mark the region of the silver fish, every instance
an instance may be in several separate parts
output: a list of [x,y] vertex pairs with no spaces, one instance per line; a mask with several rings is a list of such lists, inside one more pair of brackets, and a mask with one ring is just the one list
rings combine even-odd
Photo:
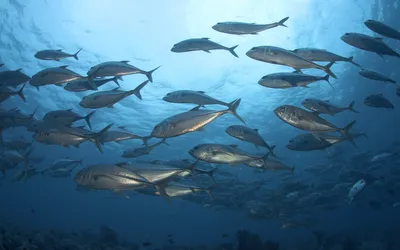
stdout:
[[30,126],[26,127],[29,132],[44,132],[51,129],[58,129],[67,128],[68,126],[64,124],[60,124],[56,123],[48,122],[41,120],[37,120],[31,122]]
[[224,102],[216,99],[207,95],[206,95],[204,91],[203,91],[181,90],[180,91],[176,91],[168,93],[163,97],[163,100],[167,102],[174,103],[187,103],[196,104],[202,107],[206,105],[211,105],[216,104],[225,106],[229,106],[229,103]]
[[83,116],[82,116],[72,111],[72,109],[67,109],[69,110],[56,110],[46,113],[42,120],[49,123],[54,123],[62,125],[70,125],[75,122],[81,120],[85,120],[89,127],[90,128],[91,128],[91,124],[90,119],[94,114],[97,111],[93,111],[88,114],[89,115]]
[[146,146],[144,147],[136,148],[124,151],[121,156],[121,157],[126,158],[135,158],[141,156],[150,154],[152,151],[153,150],[160,145],[163,144],[170,145],[166,143],[165,138],[163,138],[160,142],[154,143],[156,144]]
[[76,183],[80,186],[88,189],[101,190],[110,190],[114,191],[125,190],[132,190],[136,189],[140,187],[144,184],[151,184],[148,180],[134,172],[124,167],[122,167],[117,164],[102,164],[98,165],[94,165],[81,169],[76,175],[74,179]]
[[122,91],[118,90],[119,87],[110,91],[100,91],[83,97],[80,103],[79,104],[81,107],[94,109],[106,107],[112,108],[114,104],[115,104],[125,98],[133,94],[139,98],[142,101],[142,97],[140,91],[149,81],[150,80],[146,80],[146,81],[142,83],[134,89],[129,91]]
[[158,183],[162,182],[164,183],[176,177],[183,177],[187,176],[191,174],[194,166],[191,165],[185,168],[181,168],[168,165],[160,164],[138,163],[128,164],[124,167],[133,171],[147,180],[152,183]]
[[211,27],[215,30],[224,33],[229,34],[240,35],[244,35],[248,34],[257,35],[259,31],[260,32],[273,28],[280,26],[287,27],[284,23],[290,18],[286,17],[278,22],[276,22],[269,24],[257,24],[253,23],[237,22],[220,22],[213,26]]
[[262,157],[251,155],[244,151],[239,149],[236,145],[211,144],[210,144],[200,144],[189,150],[189,154],[196,158],[196,159],[212,163],[223,164],[227,164],[232,165],[244,163],[264,158]]
[[388,55],[400,58],[400,54],[399,54],[382,41],[382,38],[376,38],[366,35],[358,33],[345,33],[341,38],[344,42],[354,47],[367,51],[373,52],[377,54],[382,57],[384,55]]
[[62,128],[52,129],[42,132],[35,132],[32,137],[37,141],[44,144],[51,145],[60,145],[64,147],[74,146],[75,147],[79,147],[80,144],[86,141],[90,141],[94,143],[99,151],[99,152],[103,153],[100,143],[100,140],[105,132],[113,125],[111,124],[102,129],[99,133],[83,133],[77,128],[66,127]]
[[291,150],[296,151],[304,151],[323,150],[330,147],[335,144],[347,140],[343,137],[333,136],[328,137],[319,135],[319,139],[315,137],[315,135],[308,133],[306,134],[301,134],[290,140],[286,147]]
[[384,36],[395,39],[400,40],[400,32],[397,30],[381,22],[374,20],[369,19],[363,23],[371,30],[383,36]]
[[291,51],[281,48],[273,46],[260,46],[258,47],[254,47],[245,54],[252,59],[268,63],[288,66],[293,68],[297,71],[301,72],[301,69],[309,69],[313,68],[321,70],[328,74],[334,78],[337,78],[335,74],[329,69],[333,64],[333,62],[329,63],[328,65],[324,66],[319,65],[311,61],[305,59],[299,56],[295,53]]
[[275,109],[274,112],[280,119],[289,124],[297,128],[308,131],[314,134],[324,132],[340,132],[345,138],[351,142],[353,142],[353,138],[349,133],[349,131],[355,123],[356,121],[351,122],[343,128],[339,128],[324,119],[320,117],[316,113],[307,111],[303,109],[294,106],[288,105],[282,105]]
[[41,171],[39,171],[43,174],[49,171],[54,171],[62,169],[66,169],[70,167],[71,166],[79,165],[83,166],[83,159],[78,160],[66,159],[60,159],[58,160],[57,160],[50,166]]
[[[96,90],[91,87],[91,86],[88,79],[81,79],[77,80],[67,83],[64,87],[65,90],[73,92],[81,92],[89,90]],[[107,83],[111,81],[115,82],[118,86],[120,86],[118,82],[118,77],[112,77],[114,78],[106,79],[95,79],[91,81],[96,85],[97,89],[98,88]]]
[[58,49],[60,50],[42,50],[37,52],[34,56],[35,58],[43,60],[50,60],[59,61],[62,59],[72,57],[79,61],[78,56],[79,52],[83,49],[79,49],[75,54],[70,54],[62,51],[62,49]]
[[23,93],[24,86],[25,88],[26,83],[17,91],[13,91],[9,89],[10,88],[4,86],[0,86],[0,103],[6,100],[12,96],[18,95],[25,103],[26,101],[25,97]]
[[267,157],[263,157],[262,159],[258,159],[254,161],[246,162],[245,164],[250,167],[257,168],[265,170],[278,171],[289,171],[293,174],[294,174],[295,167],[290,167],[276,160],[271,159],[267,159]]
[[150,71],[145,71],[138,68],[128,63],[130,61],[110,61],[102,63],[101,63],[95,66],[91,67],[87,74],[89,77],[89,81],[91,81],[95,78],[109,77],[113,77],[117,76],[119,77],[127,75],[136,74],[143,74],[147,77],[150,82],[153,82],[152,75],[153,72],[157,70],[160,66]]
[[144,145],[147,145],[147,141],[151,138],[144,136],[144,137],[134,134],[127,130],[122,126],[121,126],[117,128],[119,128],[120,129],[125,131],[119,131],[115,130],[111,131],[107,131],[101,139],[101,143],[103,144],[109,142],[113,142],[120,143],[121,141],[135,139],[139,139],[143,141]]
[[31,167],[27,167],[22,170],[14,177],[12,181],[14,182],[18,182],[19,181],[24,180],[25,183],[26,181],[39,173],[36,169]]
[[269,146],[261,136],[258,131],[258,129],[252,129],[246,126],[240,125],[233,125],[228,127],[225,131],[225,132],[231,136],[240,140],[248,142],[253,144],[258,147],[258,146],[267,148],[270,152],[272,156],[276,156],[275,155],[273,151],[277,145]]
[[8,70],[0,72],[0,84],[1,86],[16,87],[31,80],[31,78],[25,74],[21,72],[22,68],[15,70]]
[[329,81],[329,75],[323,76],[325,77],[316,76],[305,74],[293,72],[294,73],[284,72],[279,73],[274,73],[266,75],[259,80],[257,83],[265,87],[274,88],[280,88],[282,89],[296,87],[303,87],[308,88],[308,84],[314,83],[314,82],[323,80],[329,83],[332,88],[333,88]]
[[226,50],[236,57],[238,57],[234,50],[238,45],[234,46],[230,48],[224,46],[212,41],[207,38],[195,38],[191,39],[188,39],[180,42],[176,44],[172,47],[171,51],[177,53],[195,51],[203,51],[209,53],[210,53],[210,50]]
[[153,129],[151,136],[158,138],[165,138],[174,137],[185,134],[191,132],[199,130],[206,125],[210,123],[219,117],[223,115],[228,113],[233,115],[244,123],[243,119],[235,112],[240,104],[241,99],[237,99],[229,104],[229,108],[225,110],[218,111],[206,110],[201,110],[197,107],[189,111],[178,114],[168,118],[162,121],[157,125]]
[[312,98],[308,98],[302,101],[302,105],[306,108],[318,114],[327,114],[332,116],[336,114],[347,110],[351,111],[355,113],[359,113],[359,112],[353,109],[355,102],[353,101],[350,103],[348,107],[339,107],[330,103],[329,100],[323,100]]
[[32,142],[29,142],[24,139],[14,139],[10,141],[4,141],[2,145],[5,148],[11,150],[20,151],[24,151],[28,148],[33,144],[33,140]]
[[351,203],[360,192],[364,189],[366,185],[366,181],[363,179],[361,179],[355,183],[350,190],[348,194],[348,202]]
[[49,85],[53,84],[61,86],[62,84],[77,80],[87,78],[76,73],[66,68],[69,66],[61,66],[59,67],[45,69],[39,72],[32,76],[32,79],[30,80],[30,84],[38,89],[39,89],[40,86]]
[[394,109],[394,105],[386,98],[382,95],[384,94],[374,94],[367,96],[364,100],[364,104],[371,107],[381,108]]
[[355,65],[356,66],[361,67],[361,66],[353,61],[353,56],[347,58],[328,51],[324,49],[312,48],[299,48],[292,51],[301,57],[305,59],[310,61],[325,62],[336,62],[340,61],[349,62]]
[[[204,192],[208,194],[211,200],[212,198],[213,200],[212,191],[214,187],[214,186],[209,187],[207,188],[198,186],[190,185],[185,185],[177,183],[167,183],[169,184],[165,187],[165,191],[168,196],[171,197],[186,196],[184,195],[193,194],[199,192]],[[160,191],[156,191],[156,195],[160,195]]]
[[359,71],[359,74],[364,77],[370,79],[378,81],[388,82],[396,84],[396,81],[389,78],[377,72],[370,70],[363,69]]

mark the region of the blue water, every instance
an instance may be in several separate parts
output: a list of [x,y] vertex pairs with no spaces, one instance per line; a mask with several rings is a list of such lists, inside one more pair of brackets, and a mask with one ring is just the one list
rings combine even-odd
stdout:
[[[400,97],[396,96],[395,86],[372,81],[359,76],[357,66],[340,61],[331,68],[339,78],[331,81],[334,89],[324,82],[313,83],[310,88],[270,89],[258,85],[257,81],[264,75],[276,72],[290,72],[291,68],[255,61],[244,54],[254,46],[268,45],[291,49],[306,47],[324,48],[345,57],[354,56],[354,60],[365,68],[375,70],[400,82],[399,59],[392,57],[381,58],[375,54],[358,50],[341,41],[340,37],[347,32],[356,32],[376,36],[362,23],[368,19],[379,20],[399,29],[398,7],[399,1],[349,0],[322,1],[314,0],[261,1],[183,1],[39,0],[3,0],[0,4],[0,62],[6,64],[0,70],[14,70],[22,67],[24,73],[30,76],[45,68],[67,65],[76,72],[85,75],[89,68],[101,62],[129,60],[132,65],[148,70],[161,66],[153,75],[154,81],[141,90],[143,101],[131,95],[111,108],[100,108],[92,118],[93,131],[98,131],[107,125],[122,126],[139,135],[148,135],[158,122],[175,114],[189,110],[193,105],[167,103],[162,100],[163,95],[176,90],[200,90],[217,99],[230,102],[238,98],[242,99],[238,112],[250,127],[259,129],[260,133],[269,144],[277,145],[276,152],[284,163],[297,169],[293,177],[273,172],[255,174],[254,170],[242,165],[234,167],[223,165],[217,167],[232,173],[249,186],[264,177],[268,182],[259,196],[280,192],[280,185],[293,180],[317,186],[325,180],[304,170],[312,166],[327,166],[334,163],[351,165],[350,157],[367,152],[371,155],[392,151],[400,143],[399,126]],[[78,231],[88,229],[96,230],[102,225],[107,225],[128,241],[135,242],[151,241],[155,245],[164,243],[167,234],[173,234],[175,241],[184,246],[204,245],[213,246],[226,242],[234,242],[236,232],[242,228],[259,234],[261,238],[273,240],[294,247],[311,241],[313,229],[323,231],[325,235],[350,234],[365,241],[371,234],[381,238],[389,231],[393,234],[399,230],[398,208],[386,205],[376,212],[367,205],[369,197],[380,198],[380,191],[367,190],[362,194],[366,201],[351,206],[343,202],[337,209],[308,214],[315,222],[312,229],[282,230],[279,219],[250,219],[246,208],[224,209],[218,210],[178,198],[169,203],[162,198],[138,194],[126,199],[108,192],[77,192],[73,178],[59,179],[36,176],[25,183],[14,183],[6,179],[0,182],[0,224],[27,229]],[[355,107],[360,113],[344,112],[328,119],[340,128],[356,119],[354,131],[367,133],[368,138],[357,139],[358,149],[347,142],[325,151],[297,152],[288,150],[285,146],[290,139],[303,132],[281,121],[272,111],[282,104],[301,106],[301,101],[308,97],[317,98],[344,106],[355,100]],[[192,158],[188,153],[189,149],[200,143],[239,144],[240,148],[249,152],[260,153],[253,145],[236,140],[223,132],[229,125],[241,124],[234,116],[225,115],[205,127],[205,131],[192,133],[167,140],[170,146],[162,145],[140,160]],[[24,91],[27,101],[23,102],[15,96],[0,105],[2,109],[18,108],[25,113],[30,114],[38,107],[35,118],[40,119],[50,110],[71,109],[84,116],[92,110],[81,108],[78,102],[89,92],[73,93],[56,86],[41,87],[39,91],[28,84]],[[85,165],[126,161],[119,156],[126,149],[142,146],[140,141],[132,140],[119,144],[111,143],[104,146],[104,154],[99,153],[92,143],[83,143],[79,149],[34,143],[34,156],[44,157],[44,161],[34,166],[40,169],[62,158],[84,159]],[[290,16],[286,27],[277,27],[255,35],[237,36],[220,33],[210,28],[220,21],[271,23]],[[192,37],[207,37],[228,47],[238,45],[236,58],[226,51],[175,53],[169,51],[175,43]],[[61,49],[74,54],[80,48],[79,60],[65,59],[60,62],[38,60],[33,55],[42,49]],[[395,106],[394,110],[374,109],[363,104],[366,95],[383,93]],[[131,90],[147,78],[138,74],[123,77],[120,89]],[[31,140],[31,134],[23,128],[4,130],[3,136],[5,140],[22,136]],[[399,51],[400,41],[384,39],[390,47]],[[327,156],[340,149],[342,153],[333,163]],[[116,85],[108,82],[100,90],[112,90]],[[399,167],[398,157],[387,164]],[[390,198],[395,202],[400,201],[398,194]],[[222,233],[230,234],[228,238],[221,238]],[[226,200],[231,195],[227,186]],[[345,201],[347,190],[342,196]]]

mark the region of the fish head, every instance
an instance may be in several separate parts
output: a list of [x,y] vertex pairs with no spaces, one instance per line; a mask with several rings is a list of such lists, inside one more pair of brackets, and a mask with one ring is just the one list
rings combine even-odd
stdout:
[[90,181],[90,170],[88,168],[84,168],[80,170],[76,173],[74,180],[78,185],[82,186],[86,186]]
[[353,33],[345,33],[345,34],[341,36],[341,40],[349,44],[353,44],[357,41],[355,41],[356,37]]
[[89,76],[93,74],[97,71],[99,67],[98,66],[94,66],[92,67],[91,67],[87,73],[88,77]]
[[378,25],[378,22],[374,20],[370,19],[366,20],[364,23],[367,27],[371,27],[376,25],[377,23]]
[[286,120],[284,121],[290,120],[290,118],[294,113],[295,115],[295,111],[293,107],[288,105],[284,105],[277,107],[274,111],[275,115],[276,115],[283,120]]
[[224,29],[223,30],[224,24],[220,22],[219,22],[213,26],[212,25],[212,29],[216,30],[217,31],[223,31]]
[[230,126],[224,131],[228,134],[234,137],[243,139],[244,135],[244,131],[243,128],[242,130],[240,125],[232,125],[234,126]]
[[163,121],[155,126],[152,131],[151,136],[158,138],[164,138],[173,127],[171,123],[167,121]]
[[315,103],[313,99],[307,98],[303,100],[301,104],[306,108],[312,110],[315,104],[313,103]]
[[40,52],[36,52],[38,53],[35,53],[34,57],[38,59],[40,59]]
[[183,52],[187,51],[185,49],[185,44],[181,42],[178,43],[173,45],[172,49],[171,47],[171,52],[175,52],[180,53],[178,52]]
[[376,99],[374,95],[369,95],[371,96],[367,96],[364,100],[364,104],[368,106],[375,106]]
[[268,61],[269,60],[274,61],[273,59],[277,57],[279,55],[279,51],[277,48],[270,46],[261,46],[257,47],[254,47],[247,52],[246,53],[247,56],[253,59],[260,60]]
[[167,102],[175,102],[180,100],[180,97],[183,96],[178,93],[180,92],[169,92],[171,93],[167,93],[162,99]]
[[366,185],[366,181],[364,179],[360,179],[354,186],[355,189],[359,190],[363,189]]
[[189,150],[189,154],[195,158],[197,159],[206,160],[210,158],[212,153],[211,152],[212,147],[208,147],[208,145],[206,144],[200,144],[196,146]]
[[91,102],[91,98],[88,96],[84,96],[80,102],[79,105],[83,107],[87,107],[89,106]]

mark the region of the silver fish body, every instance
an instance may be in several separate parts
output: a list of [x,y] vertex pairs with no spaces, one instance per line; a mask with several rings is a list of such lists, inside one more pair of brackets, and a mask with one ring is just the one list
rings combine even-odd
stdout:
[[22,68],[15,70],[8,70],[0,72],[0,84],[1,86],[16,87],[31,80],[31,78],[25,74],[21,72]]
[[[73,92],[81,92],[90,90],[94,90],[90,84],[88,79],[81,79],[70,82],[68,82],[64,87],[65,90]],[[94,79],[93,82],[97,87],[98,88],[107,83],[111,81],[113,81],[119,86],[118,80],[117,77],[113,77],[115,78],[105,79]]]
[[274,73],[263,76],[257,83],[263,86],[270,88],[278,88],[285,89],[283,88],[302,87],[306,87],[310,84],[315,82],[323,80],[329,82],[329,74],[323,77],[310,75],[306,74],[298,73],[280,72],[282,73]]
[[286,21],[290,18],[286,17],[278,22],[276,22],[269,24],[257,24],[253,23],[237,22],[220,22],[213,26],[211,27],[215,30],[223,33],[237,35],[245,35],[250,34],[255,35],[263,31],[280,26],[287,27],[284,23]]
[[359,74],[364,77],[373,80],[385,82],[388,82],[396,84],[396,81],[377,72],[370,70],[363,69],[359,71]]
[[61,67],[49,68],[45,69],[39,72],[32,76],[32,78],[30,82],[31,85],[36,87],[54,84],[55,85],[59,85],[80,79],[84,79],[85,77],[80,75],[77,73],[66,68],[69,66],[59,66]]
[[341,107],[331,104],[329,101],[312,98],[307,98],[302,101],[302,105],[306,108],[312,111],[319,113],[325,114],[332,115],[332,116],[344,111],[349,110],[353,112],[358,113],[358,111],[354,110],[353,107],[355,103],[354,101],[350,103],[348,107]]
[[189,103],[196,104],[200,106],[218,104],[218,105],[229,106],[229,104],[225,102],[220,101],[205,94],[205,92],[201,91],[183,90],[179,90],[181,91],[177,91],[171,92],[164,96],[163,99],[164,101],[172,103]]
[[320,62],[339,62],[337,61],[349,62],[359,67],[360,67],[360,65],[354,62],[352,56],[347,58],[328,51],[324,49],[312,48],[299,48],[292,51],[295,53],[306,60]]
[[383,36],[395,39],[400,40],[400,32],[397,30],[381,22],[374,20],[369,19],[363,23],[371,30]]
[[380,108],[394,109],[394,105],[385,97],[384,98],[383,94],[374,94],[367,96],[364,100],[364,104],[371,107]]
[[46,113],[42,120],[49,123],[54,123],[62,125],[70,125],[75,122],[81,120],[85,120],[91,129],[91,125],[90,118],[94,115],[95,111],[90,112],[87,116],[82,116],[72,111],[72,109],[67,109],[69,110],[56,110]]
[[335,144],[346,140],[345,138],[341,137],[333,137],[335,136],[328,137],[322,136],[321,138],[317,138],[312,134],[308,133],[306,134],[302,134],[297,136],[289,141],[289,143],[285,146],[289,149],[295,151],[304,151],[323,150],[330,147]]
[[234,50],[238,45],[235,46],[230,48],[224,46],[212,41],[207,38],[191,38],[193,39],[189,39],[185,40],[173,45],[171,51],[177,53],[187,52],[194,51],[203,51],[208,53],[212,50],[226,50],[230,52],[233,56],[238,57]]
[[350,190],[348,194],[348,198],[350,203],[354,200],[357,195],[364,189],[366,185],[366,181],[363,179],[361,179],[355,183]]
[[79,49],[75,54],[70,54],[62,51],[62,49],[58,49],[60,50],[42,50],[37,52],[34,56],[35,58],[43,60],[50,60],[59,61],[66,58],[72,57],[79,61],[78,56],[79,52],[83,49]]

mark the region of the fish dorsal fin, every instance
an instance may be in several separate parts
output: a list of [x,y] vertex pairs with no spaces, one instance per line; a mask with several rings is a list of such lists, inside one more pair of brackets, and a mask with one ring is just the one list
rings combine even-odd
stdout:
[[379,41],[383,41],[383,39],[384,38],[378,37],[373,38]]
[[67,111],[72,111],[74,109],[71,108],[69,109],[65,110]]
[[209,40],[211,38],[200,38],[204,40]]
[[253,22],[251,23],[249,23],[253,25],[257,23]]
[[191,109],[190,111],[194,111],[199,110],[201,106],[199,106],[201,105],[197,106]]
[[14,71],[19,72],[22,70],[22,69],[23,68],[20,68]]
[[68,66],[68,65],[64,65],[59,67],[60,68],[66,69]]
[[198,93],[205,94],[205,91],[197,91]]
[[63,49],[58,49],[55,51],[57,51],[61,52],[62,50]]
[[329,103],[331,101],[328,100],[326,100],[324,101]]
[[119,61],[122,63],[129,63],[129,61],[127,60],[123,60],[125,61]]
[[383,96],[383,93],[378,94],[381,96]]
[[253,129],[254,131],[258,133],[259,129]]
[[228,146],[235,148],[238,148],[238,145],[232,144]]
[[115,88],[110,91],[115,91],[119,89],[120,87],[119,86]]

